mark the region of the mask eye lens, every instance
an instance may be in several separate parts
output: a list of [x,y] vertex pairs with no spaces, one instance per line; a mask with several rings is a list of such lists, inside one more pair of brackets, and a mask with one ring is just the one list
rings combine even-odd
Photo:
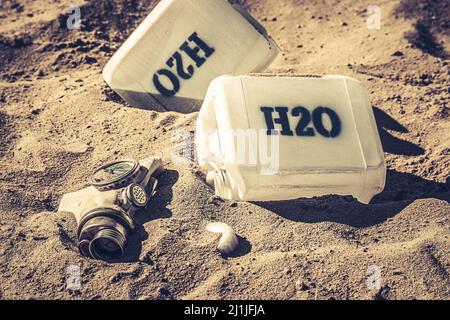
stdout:
[[102,168],[95,172],[92,178],[95,182],[102,183],[109,182],[113,180],[118,179],[127,175],[134,168],[134,164],[130,162],[119,162],[106,167]]
[[126,181],[130,176],[134,174],[139,167],[139,165],[137,162],[129,160],[125,160],[108,164],[97,169],[93,174],[91,178],[91,184],[95,187],[101,190],[110,186],[114,187]]

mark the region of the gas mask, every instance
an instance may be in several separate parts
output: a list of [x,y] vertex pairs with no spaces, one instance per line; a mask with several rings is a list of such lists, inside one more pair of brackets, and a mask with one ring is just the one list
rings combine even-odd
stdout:
[[124,249],[129,236],[133,233],[134,229],[133,217],[137,211],[147,206],[150,199],[156,192],[157,182],[156,178],[164,170],[162,160],[158,158],[150,158],[139,162],[132,160],[122,160],[106,164],[95,170],[90,179],[91,186],[80,191],[64,195],[59,206],[59,212],[70,212],[74,214],[78,225],[77,236],[79,242],[78,246],[81,254],[95,259],[107,261],[119,259],[124,255]]

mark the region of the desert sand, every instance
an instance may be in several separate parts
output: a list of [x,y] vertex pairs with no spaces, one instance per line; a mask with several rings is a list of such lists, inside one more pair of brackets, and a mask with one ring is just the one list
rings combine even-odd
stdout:
[[[449,87],[450,79],[449,3],[445,1],[417,0],[390,1],[356,0],[248,0],[242,2],[265,27],[283,51],[267,71],[283,73],[348,75],[362,81],[369,90],[388,164],[387,189],[366,206],[349,197],[332,196],[275,203],[240,203],[218,199],[204,181],[203,167],[172,162],[173,131],[184,129],[194,132],[197,114],[160,113],[130,108],[104,84],[101,73],[106,62],[150,11],[156,0],[137,0],[3,0],[0,4],[0,299],[449,299],[450,155]],[[97,165],[119,158],[141,159],[153,155],[163,156],[167,170],[161,177],[159,190],[148,209],[137,216],[138,229],[129,244],[127,257],[115,264],[86,259],[78,255],[75,236],[76,224],[72,214],[56,213],[62,195],[88,186],[88,176]],[[211,221],[227,222],[240,236],[240,247],[232,257],[222,258],[216,251],[218,236],[207,232],[204,227]],[[366,23],[368,6],[373,4],[381,7],[381,30],[369,29]],[[81,290],[67,290],[67,267],[80,266],[82,281]],[[73,30],[66,28],[70,4],[80,5],[82,26]],[[368,286],[374,270],[379,270],[379,286]]]

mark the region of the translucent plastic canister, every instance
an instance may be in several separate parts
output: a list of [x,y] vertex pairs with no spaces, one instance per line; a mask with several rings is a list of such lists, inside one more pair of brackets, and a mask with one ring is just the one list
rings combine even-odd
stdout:
[[224,74],[238,72],[242,73],[263,71],[277,55],[279,49],[260,24],[241,7],[232,5],[226,0],[162,0],[115,54],[104,69],[103,76],[108,85],[130,104],[136,107],[161,111],[175,111],[187,113],[199,110],[210,82],[215,78]]
[[359,81],[343,76],[306,77],[258,75],[230,75],[217,78],[210,85],[197,122],[196,145],[200,164],[212,167],[207,179],[215,186],[216,194],[222,198],[247,201],[275,201],[327,195],[352,195],[363,203],[367,203],[384,189],[386,174],[385,160],[375,119],[367,91]]

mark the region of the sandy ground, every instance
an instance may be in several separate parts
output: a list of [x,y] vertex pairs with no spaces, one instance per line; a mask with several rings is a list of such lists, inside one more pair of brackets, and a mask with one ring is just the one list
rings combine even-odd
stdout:
[[[235,203],[216,199],[204,182],[197,167],[171,163],[172,131],[178,129],[194,130],[196,116],[138,110],[128,106],[110,91],[102,80],[101,71],[111,55],[149,12],[155,0],[96,0],[84,2],[77,0],[2,0],[0,7],[0,298],[5,299],[316,299],[449,299],[450,161],[449,80],[449,23],[450,5],[445,1],[355,1],[249,0],[243,2],[265,26],[283,51],[270,68],[272,72],[315,74],[342,74],[358,78],[369,88],[386,154],[389,170],[386,190],[369,205],[361,205],[352,198],[334,196],[277,203]],[[150,155],[162,155],[169,170],[161,177],[161,187],[149,210],[138,215],[138,228],[129,245],[130,255],[120,263],[112,264],[85,259],[77,254],[74,232],[76,227],[72,215],[55,213],[62,194],[87,186],[87,177],[97,164],[117,158],[143,158]],[[222,221],[231,224],[241,236],[241,246],[235,256],[224,260],[216,251],[217,237],[204,231],[209,221]],[[369,30],[366,25],[367,7],[375,2],[382,8],[382,30]],[[82,290],[73,291],[66,289],[66,268],[71,265],[81,266]],[[69,4],[81,5],[82,29],[69,31],[66,27]],[[381,273],[381,288],[371,288],[366,285],[374,265]]]

